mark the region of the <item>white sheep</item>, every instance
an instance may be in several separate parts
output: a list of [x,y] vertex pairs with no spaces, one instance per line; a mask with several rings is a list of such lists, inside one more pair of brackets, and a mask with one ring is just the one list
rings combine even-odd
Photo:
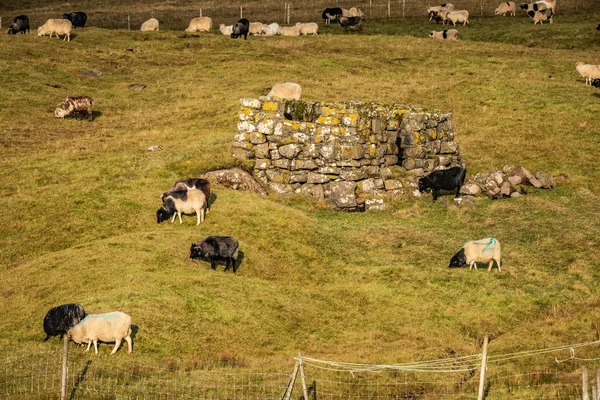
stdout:
[[461,267],[467,264],[469,265],[469,269],[475,268],[477,271],[477,263],[484,263],[488,264],[488,271],[492,271],[491,270],[495,261],[499,271],[501,271],[501,247],[499,242],[494,238],[485,238],[475,241],[470,241],[464,244],[461,250],[452,257],[449,267],[452,268]]
[[509,1],[510,2],[505,2],[500,4],[496,9],[494,13],[496,15],[500,15],[501,13],[504,17],[508,13],[513,16],[517,15],[516,14],[517,6],[515,2]]
[[313,35],[317,35],[318,33],[318,24],[314,23],[297,23],[296,26],[298,26],[300,30],[299,31],[301,35],[309,35],[309,34]]
[[229,36],[232,34],[233,26],[234,25],[225,26],[227,25],[221,24],[220,23],[219,29],[224,36]]
[[171,223],[173,223],[177,215],[182,225],[181,214],[197,214],[197,225],[204,221],[205,213],[207,206],[207,199],[205,195],[201,190],[195,189],[187,189],[189,190],[175,191],[170,193],[163,197],[163,206],[156,212],[158,224],[172,217]]
[[450,11],[454,10],[454,5],[450,3],[445,3],[445,4],[438,6],[431,6],[427,9],[427,13],[429,16],[429,21],[430,21],[434,18],[438,17],[442,11]]
[[260,22],[250,22],[249,27],[249,32],[247,32],[251,35],[259,35],[262,33],[262,29],[265,24],[264,24]]
[[64,40],[70,41],[70,35],[72,28],[72,24],[69,20],[65,19],[48,19],[44,24],[37,29],[38,36],[44,36],[49,34],[51,38],[53,34],[55,34],[58,39],[60,35],[64,35]]
[[158,20],[154,18],[150,18],[150,19],[144,22],[141,26],[140,30],[143,31],[158,31],[159,29],[159,22]]
[[128,345],[128,353],[132,353],[131,326],[131,317],[123,312],[112,312],[103,314],[92,314],[88,315],[76,325],[67,331],[70,338],[77,344],[86,343],[88,344],[86,351],[88,351],[92,343],[94,344],[95,353],[98,354],[97,341],[107,342],[115,342],[115,346],[110,354],[114,354],[118,349],[121,343],[122,339],[125,339]]
[[351,9],[350,7],[349,13],[351,17],[360,17],[363,21],[365,18],[364,12],[358,8],[354,7],[353,7]]
[[300,34],[300,30],[299,26],[292,26],[290,27],[280,27],[278,33],[279,35],[284,36],[299,36]]
[[455,29],[451,29],[447,30],[437,32],[435,31],[430,32],[429,37],[431,38],[443,40],[458,40],[458,38],[459,32]]
[[342,8],[341,11],[342,9],[342,16],[345,17],[351,17],[350,12],[350,11],[351,10]]
[[582,77],[584,77],[586,81],[586,85],[590,85],[594,79],[600,79],[600,65],[585,64],[584,62],[578,62],[574,65],[576,65],[576,69]]
[[283,83],[277,83],[273,86],[271,90],[267,96],[271,98],[293,99],[296,100],[300,99],[302,89],[300,85],[296,83],[288,82]]
[[458,21],[458,23],[462,22],[463,26],[467,24],[469,24],[469,12],[466,10],[461,10],[457,11],[442,11],[441,15],[444,21],[445,22],[449,21],[453,23],[454,27]]
[[277,35],[280,27],[278,23],[272,23],[268,25],[263,25],[262,30],[262,34],[266,36],[273,36]]
[[198,17],[191,20],[187,29],[185,29],[185,32],[209,32],[212,28],[212,19],[209,17]]

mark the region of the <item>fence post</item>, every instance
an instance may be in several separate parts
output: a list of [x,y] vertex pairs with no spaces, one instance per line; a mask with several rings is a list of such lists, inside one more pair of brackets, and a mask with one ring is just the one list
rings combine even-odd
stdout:
[[482,17],[484,13],[483,12],[483,0],[480,0],[480,10]]
[[596,391],[596,399],[594,400],[600,400],[600,368],[596,370],[596,378],[595,385],[592,387],[595,387]]
[[302,386],[304,399],[308,400],[309,399],[308,394],[303,366],[302,359],[301,355],[299,354],[298,360]]
[[313,389],[312,396],[312,400],[317,400],[317,389],[316,380],[313,380],[312,385]]
[[284,391],[285,396],[284,400],[290,400],[295,382],[299,367],[299,362],[297,362],[289,382],[288,387],[287,386],[285,393]]
[[388,5],[387,9],[388,8],[387,12],[388,16],[389,19],[391,16],[391,1],[389,0],[388,1],[387,7]]
[[202,8],[200,8],[199,11],[199,17],[202,17]]
[[286,22],[289,26],[290,22],[291,6],[291,2],[288,2],[287,13],[287,17]]
[[372,20],[373,13],[372,4],[372,0],[369,0],[370,13],[369,11],[370,20],[371,18]]
[[402,18],[405,18],[405,4],[406,0],[402,0]]
[[0,17],[0,30],[2,26],[2,17]]
[[488,345],[489,341],[489,337],[486,335],[484,339],[483,348],[482,361],[480,374],[480,378],[478,394],[478,400],[483,400],[484,391],[485,375],[486,366],[487,360]]
[[128,13],[127,16],[127,22],[128,30],[131,30],[130,21],[130,13]]
[[240,5],[240,18],[243,18],[243,7],[244,6]]
[[582,367],[582,400],[589,400],[589,380],[587,367],[583,366]]
[[61,391],[60,400],[66,400],[66,395],[67,389],[66,391],[68,372],[68,364],[67,360],[68,356],[68,348],[69,336],[65,334],[63,338],[63,343],[62,366],[61,387]]

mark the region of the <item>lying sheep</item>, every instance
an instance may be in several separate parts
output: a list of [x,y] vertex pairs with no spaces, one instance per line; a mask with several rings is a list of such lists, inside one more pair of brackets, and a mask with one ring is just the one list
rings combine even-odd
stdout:
[[229,36],[232,34],[233,26],[234,25],[225,26],[224,24],[220,24],[219,29],[224,36]]
[[427,176],[423,177],[418,180],[418,188],[421,193],[431,190],[433,195],[433,201],[437,200],[440,190],[455,191],[455,197],[459,197],[460,189],[464,182],[466,175],[466,169],[459,167],[453,167],[445,170],[437,170],[432,172]]
[[159,31],[159,22],[158,20],[154,18],[150,18],[150,19],[144,22],[141,26],[140,30],[143,31]]
[[455,27],[457,22],[459,23],[462,22],[464,27],[465,24],[469,24],[469,12],[465,10],[461,10],[457,11],[449,11],[443,12],[442,17],[445,23],[449,23],[448,21],[452,22]]
[[283,83],[276,83],[268,94],[267,97],[271,98],[276,97],[274,98],[288,99],[299,100],[301,95],[302,89],[300,85],[296,83],[288,82]]
[[262,30],[262,34],[266,36],[274,36],[278,34],[280,26],[276,23],[272,23],[268,25],[263,25]]
[[513,16],[517,15],[516,14],[517,8],[516,3],[509,1],[510,2],[505,2],[500,4],[496,9],[494,13],[496,15],[502,14],[504,17],[508,13]]
[[336,17],[336,21],[337,21],[339,25],[343,27],[346,32],[348,28],[350,28],[354,30],[361,30],[362,28],[362,19],[359,17],[346,17],[338,14]]
[[342,9],[338,7],[334,7],[336,8],[326,8],[322,13],[322,18],[324,22],[327,26],[330,22],[331,21],[336,19],[336,15],[341,14],[342,14]]
[[189,178],[189,179],[177,181],[170,189],[162,193],[161,200],[164,200],[167,196],[173,192],[178,191],[185,191],[189,190],[196,189],[200,190],[205,196],[207,203],[206,213],[210,211],[209,202],[211,195],[211,181],[201,178]]
[[88,344],[86,351],[88,351],[92,343],[94,344],[95,353],[98,354],[97,341],[107,342],[115,342],[115,346],[112,351],[111,355],[117,351],[121,343],[122,339],[125,339],[128,345],[128,354],[132,353],[131,326],[131,320],[130,316],[122,312],[113,312],[102,314],[91,314],[86,316],[83,320],[73,327],[67,332],[73,342],[79,344],[84,343]]
[[237,38],[243,36],[244,36],[244,40],[247,40],[248,33],[249,33],[250,22],[247,18],[242,18],[232,26],[232,32],[230,36],[232,38]]
[[449,268],[454,268],[461,267],[468,264],[471,270],[474,266],[477,271],[477,263],[487,263],[489,272],[492,268],[495,261],[499,272],[501,271],[501,247],[499,242],[494,238],[486,238],[480,240],[467,242],[459,252],[454,255],[450,261]]
[[198,17],[191,20],[188,26],[185,30],[185,32],[209,32],[212,28],[212,19],[209,17]]
[[264,24],[260,22],[250,22],[249,27],[249,31],[247,32],[251,35],[259,35],[262,33],[262,29],[265,24]]
[[238,250],[239,245],[237,240],[230,236],[209,236],[200,242],[192,244],[190,250],[190,258],[203,260],[211,262],[211,269],[216,270],[216,266],[219,261],[225,261],[226,263],[225,272],[232,266],[234,274],[238,268],[237,264]]
[[197,189],[191,189],[189,190],[185,190],[172,192],[163,198],[163,207],[156,211],[157,219],[157,223],[161,223],[168,219],[172,216],[171,224],[173,223],[176,216],[179,216],[180,224],[182,224],[181,214],[197,214],[197,226],[204,220],[207,201],[206,197],[202,191]]
[[57,118],[63,118],[63,119],[67,116],[73,115],[75,113],[87,113],[88,121],[92,121],[93,117],[93,99],[88,96],[80,96],[78,97],[67,97],[64,101],[59,107],[55,109],[54,116]]
[[279,30],[278,34],[282,36],[299,36],[300,34],[300,27],[298,26],[292,26],[290,27],[280,27]]
[[65,19],[49,19],[41,26],[37,30],[38,36],[44,36],[49,34],[51,39],[53,34],[55,34],[58,39],[60,35],[64,35],[64,40],[70,41],[70,35],[72,28],[72,24],[69,20]]
[[81,305],[70,303],[51,308],[44,317],[43,324],[44,331],[47,335],[43,342],[48,340],[50,337],[59,335],[62,337],[70,329],[79,323],[86,315],[84,308]]
[[29,18],[25,15],[20,15],[15,17],[12,23],[9,27],[7,32],[9,35],[14,34],[21,33],[23,34],[30,33],[30,29]]
[[538,23],[543,24],[543,21],[549,20],[552,25],[553,21],[553,14],[551,9],[544,9],[546,10],[538,11],[530,11],[529,10],[528,15],[533,18],[534,25]]
[[600,79],[600,65],[585,64],[584,62],[578,62],[574,65],[576,65],[576,69],[582,77],[584,77],[586,81],[586,85],[590,85],[594,79]]
[[435,31],[430,32],[429,37],[431,38],[445,40],[458,40],[458,36],[459,32],[455,29],[451,29],[447,30],[437,32]]
[[317,35],[318,33],[318,25],[315,23],[298,23],[295,25],[299,27],[299,31],[301,35],[309,35],[309,34],[313,35]]

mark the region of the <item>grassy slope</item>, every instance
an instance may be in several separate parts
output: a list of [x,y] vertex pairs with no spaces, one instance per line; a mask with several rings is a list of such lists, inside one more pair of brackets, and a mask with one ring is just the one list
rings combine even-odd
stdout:
[[[490,30],[499,28],[499,20],[483,19],[460,31],[468,40],[448,44],[402,35],[326,35],[304,38],[253,38],[245,42],[209,35],[187,37],[179,32],[148,34],[91,28],[78,32],[71,43],[32,36],[0,37],[4,56],[0,60],[0,175],[1,223],[0,252],[0,308],[6,311],[0,322],[0,350],[16,346],[42,350],[42,317],[52,305],[80,301],[89,312],[127,311],[139,327],[136,342],[137,357],[176,356],[187,358],[287,358],[299,352],[325,358],[385,362],[445,356],[448,348],[464,355],[478,351],[477,342],[485,332],[502,336],[493,343],[493,352],[593,340],[592,322],[598,321],[599,172],[597,166],[599,91],[583,84],[573,67],[577,60],[600,63],[600,50],[588,47],[596,32],[581,28],[583,36],[558,38],[568,30],[560,25],[537,27],[535,34],[553,36],[576,49],[566,50],[500,43],[502,35],[491,37]],[[373,214],[338,214],[308,199],[259,196],[216,187],[217,200],[206,222],[197,228],[189,217],[183,225],[155,224],[159,194],[177,179],[232,163],[228,150],[235,130],[239,97],[263,94],[275,81],[301,82],[307,99],[328,100],[358,99],[413,104],[452,112],[469,171],[473,173],[515,163],[569,177],[558,190],[534,193],[517,201],[479,201],[474,213],[432,204],[429,196],[412,202],[396,201],[391,211]],[[187,259],[189,244],[209,234],[230,234],[238,237],[246,257],[236,277]],[[505,265],[501,274],[447,269],[447,261],[465,240],[493,235],[502,242]],[[94,122],[53,119],[52,111],[66,95],[92,95],[99,115]],[[506,20],[515,38],[506,41],[528,44],[534,33],[524,19]],[[104,79],[83,78],[79,73],[92,67],[104,72]],[[149,88],[138,94],[126,89],[129,83],[146,83]],[[161,143],[163,152],[145,152],[148,146]],[[563,22],[579,28],[576,15]],[[403,29],[408,33],[411,21],[396,23]],[[424,33],[431,28],[419,22]]]

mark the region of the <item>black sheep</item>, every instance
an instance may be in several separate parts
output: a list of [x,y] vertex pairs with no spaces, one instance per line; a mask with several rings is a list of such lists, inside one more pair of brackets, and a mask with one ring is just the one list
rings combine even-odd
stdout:
[[598,88],[600,88],[600,79],[593,79],[591,83],[591,86]]
[[343,27],[345,31],[349,28],[356,29],[354,30],[359,29],[358,30],[362,29],[362,18],[357,16],[358,17],[343,17],[342,15],[338,14],[337,16],[336,14],[336,19],[339,25]]
[[21,32],[22,34],[29,33],[30,29],[29,20],[27,16],[25,15],[22,15],[15,17],[7,32],[9,35],[14,34]]
[[418,188],[421,193],[432,190],[433,196],[433,200],[436,201],[440,190],[451,190],[456,192],[455,197],[459,197],[460,189],[464,182],[466,175],[466,169],[459,167],[453,167],[445,170],[439,170],[431,172],[428,176],[420,178],[418,182]]
[[596,30],[600,30],[600,23],[598,26],[597,24]]
[[218,261],[225,261],[226,265],[225,272],[232,266],[234,274],[237,270],[238,266],[237,267],[238,249],[239,245],[237,240],[230,236],[209,236],[200,242],[192,244],[190,250],[190,258],[194,259],[198,259],[206,261],[210,261],[212,270],[216,270],[216,265]]
[[243,18],[236,22],[236,23],[232,28],[231,38],[237,38],[243,35],[246,41],[249,30],[250,22],[247,18]]
[[325,24],[329,24],[331,20],[335,19],[336,15],[341,15],[343,14],[342,9],[338,7],[333,7],[335,8],[326,8],[322,13],[322,19],[324,20]]
[[85,24],[87,20],[87,16],[85,12],[74,12],[70,13],[67,13],[63,14],[63,19],[65,19],[69,20],[72,24],[73,28],[79,27],[84,28]]
[[70,303],[51,308],[46,315],[43,322],[43,327],[47,336],[43,341],[47,341],[50,337],[59,335],[62,337],[70,329],[81,321],[86,315],[84,308],[81,305]]

